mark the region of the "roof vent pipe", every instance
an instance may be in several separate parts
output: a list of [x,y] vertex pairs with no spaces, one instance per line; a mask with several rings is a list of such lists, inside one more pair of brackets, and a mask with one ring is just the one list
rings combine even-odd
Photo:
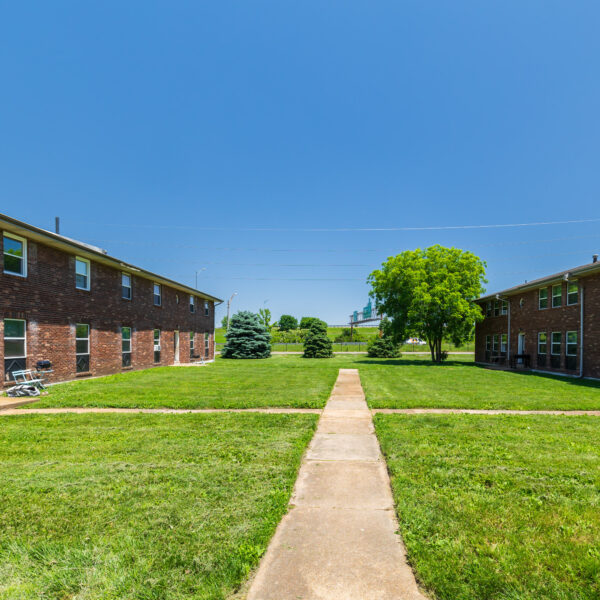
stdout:
[[594,254],[593,257],[593,263],[595,263],[598,261],[598,257],[599,255],[598,254]]

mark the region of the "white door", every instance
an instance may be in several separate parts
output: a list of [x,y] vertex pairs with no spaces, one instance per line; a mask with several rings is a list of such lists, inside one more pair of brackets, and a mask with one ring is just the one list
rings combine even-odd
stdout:
[[180,348],[179,339],[179,331],[174,331],[174,362],[179,364],[180,360],[180,355],[179,346]]
[[[521,355],[525,353],[525,334],[523,333],[519,333],[518,336],[518,354]],[[519,364],[522,364],[523,360],[522,358],[519,358],[518,361]]]

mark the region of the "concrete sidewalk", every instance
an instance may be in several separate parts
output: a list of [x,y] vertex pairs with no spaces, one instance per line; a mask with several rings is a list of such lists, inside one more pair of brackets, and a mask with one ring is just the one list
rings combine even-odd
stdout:
[[302,465],[290,504],[291,508],[278,527],[248,593],[247,600],[422,600],[426,597],[419,591],[412,571],[406,562],[405,550],[398,534],[388,475],[374,431],[371,415],[366,404],[357,369],[341,369],[332,394],[322,414],[318,428]]

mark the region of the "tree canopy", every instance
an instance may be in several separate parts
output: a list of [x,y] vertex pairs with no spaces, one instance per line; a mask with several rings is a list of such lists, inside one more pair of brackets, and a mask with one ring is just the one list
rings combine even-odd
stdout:
[[327,324],[316,317],[302,317],[300,321],[299,328],[302,329],[310,329],[311,325],[316,321],[319,321],[323,323],[327,326]]
[[405,251],[390,258],[369,276],[373,296],[380,311],[391,319],[388,327],[396,342],[400,343],[410,335],[424,339],[429,343],[432,360],[439,362],[443,359],[441,344],[443,339],[448,339],[458,346],[472,338],[475,322],[483,318],[480,307],[473,301],[484,293],[483,284],[487,282],[485,278],[485,263],[471,252],[435,245],[428,248]]
[[298,322],[296,318],[290,315],[282,315],[279,320],[279,327],[280,331],[285,331],[294,330],[298,328]]
[[226,343],[222,351],[222,357],[226,358],[243,359],[266,358],[271,356],[270,334],[256,314],[248,311],[240,311],[231,317],[228,331],[226,335]]
[[263,308],[259,309],[258,314],[259,319],[268,330],[271,326],[271,313],[270,309],[266,308]]

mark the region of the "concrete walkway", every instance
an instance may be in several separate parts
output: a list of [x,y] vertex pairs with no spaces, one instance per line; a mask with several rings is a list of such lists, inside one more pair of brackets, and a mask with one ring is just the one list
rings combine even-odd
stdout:
[[341,369],[332,394],[322,414],[317,430],[302,464],[290,504],[291,509],[279,525],[249,590],[247,600],[424,600],[406,560],[405,551],[398,530],[387,471],[374,431],[371,415],[366,404],[357,369]]

